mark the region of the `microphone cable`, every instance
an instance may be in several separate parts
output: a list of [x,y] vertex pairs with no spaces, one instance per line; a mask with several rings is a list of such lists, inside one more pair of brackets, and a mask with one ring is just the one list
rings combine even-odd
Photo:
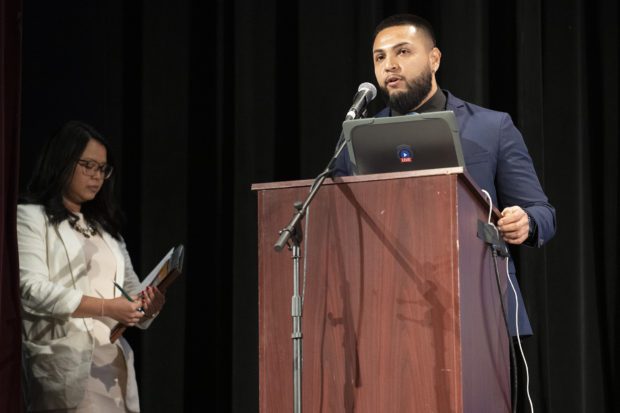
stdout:
[[[509,341],[510,357],[512,368],[512,380],[513,386],[512,409],[513,413],[517,413],[518,399],[518,380],[516,354],[512,337],[510,331],[507,317],[506,306],[502,291],[498,264],[497,262],[498,254],[497,250],[493,245],[489,245],[491,249],[493,260],[495,275],[502,311],[502,315]],[[521,354],[526,366],[527,372],[527,365],[523,351],[521,346],[521,342],[519,334],[518,313],[518,298],[516,294],[516,290],[509,276],[509,257],[505,257],[506,267],[506,275],[515,295],[516,300],[515,321],[517,337],[521,350]],[[487,224],[493,227],[499,240],[499,231],[495,225],[491,220],[492,215],[493,203],[491,196],[486,190],[481,189],[487,198],[489,205],[489,211],[487,220]],[[529,398],[529,373],[528,371],[527,388],[527,393]],[[530,404],[531,406],[531,397]]]
[[303,244],[304,242],[303,263],[303,281],[302,288],[301,303],[302,313],[303,313],[305,293],[306,288],[307,270],[307,260],[308,252],[309,236],[308,229],[310,218],[310,211],[311,207],[308,205],[305,216],[304,231],[304,239]]
[[532,399],[530,393],[529,383],[530,383],[529,369],[522,345],[519,329],[518,315],[519,305],[517,292],[515,287],[513,283],[508,274],[509,267],[508,263],[509,259],[506,257],[506,274],[514,296],[516,305],[515,308],[515,316],[516,336],[521,355],[524,365],[526,373],[526,391],[528,399],[530,405],[530,409],[531,413],[534,413],[534,409]]

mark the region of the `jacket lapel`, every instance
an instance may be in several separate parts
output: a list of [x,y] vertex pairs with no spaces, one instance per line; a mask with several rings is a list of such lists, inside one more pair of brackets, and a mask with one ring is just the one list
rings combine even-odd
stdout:
[[457,117],[462,114],[462,108],[465,106],[463,101],[460,99],[451,94],[450,92],[446,91],[447,95],[447,110],[450,110],[454,112]]
[[114,256],[116,263],[116,269],[115,280],[119,285],[124,286],[124,260],[122,252],[120,251],[119,244],[114,238],[105,231],[100,228],[99,227],[99,231],[103,239],[106,243],[112,252]]
[[80,290],[86,294],[89,294],[89,283],[87,277],[87,268],[81,242],[75,232],[71,227],[68,220],[63,220],[57,227],[58,235],[65,247],[70,268],[71,275],[74,285]]

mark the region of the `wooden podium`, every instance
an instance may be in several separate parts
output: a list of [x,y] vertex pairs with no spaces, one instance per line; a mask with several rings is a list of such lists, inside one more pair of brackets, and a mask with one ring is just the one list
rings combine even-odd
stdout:
[[[309,219],[301,250],[306,256],[306,274],[302,323],[303,339],[302,407],[304,412],[459,413],[510,412],[509,344],[503,320],[491,252],[477,236],[477,221],[487,221],[488,206],[480,192],[460,167],[448,169],[349,177],[326,181],[317,194],[302,225]],[[290,251],[274,251],[279,230],[288,224],[294,213],[293,204],[306,199],[312,180],[252,185],[258,195],[259,277],[259,395],[260,413],[293,412],[291,296],[293,292],[293,268]],[[499,266],[505,292],[505,265]]]

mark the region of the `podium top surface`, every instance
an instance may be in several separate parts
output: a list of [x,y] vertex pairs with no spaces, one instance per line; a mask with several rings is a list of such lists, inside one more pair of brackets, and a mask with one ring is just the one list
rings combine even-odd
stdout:
[[[449,168],[441,168],[415,171],[399,172],[338,177],[333,179],[326,179],[323,185],[329,185],[337,183],[369,182],[372,181],[398,179],[428,176],[445,175],[464,174],[467,180],[471,182],[475,187],[475,184],[465,172],[463,167],[453,167]],[[309,186],[313,183],[314,179],[305,179],[303,180],[283,181],[279,182],[257,183],[252,184],[251,189],[254,191],[300,187]]]
[[[332,179],[328,178],[324,181],[323,185],[330,185],[344,183],[353,183],[400,179],[419,177],[437,176],[446,175],[459,175],[459,177],[472,191],[476,193],[481,201],[488,206],[488,201],[486,197],[479,187],[463,167],[451,167],[449,168],[442,168],[414,171],[373,174],[337,177]],[[310,187],[315,179],[298,180],[261,183],[253,183],[250,190],[254,191],[277,190],[289,188]],[[493,205],[493,212],[496,218],[500,218],[501,214],[496,205]]]

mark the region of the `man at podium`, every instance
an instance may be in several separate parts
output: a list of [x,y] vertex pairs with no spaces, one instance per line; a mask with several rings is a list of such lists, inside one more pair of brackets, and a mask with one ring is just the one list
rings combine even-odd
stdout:
[[[440,66],[441,58],[432,27],[427,21],[417,16],[408,14],[398,14],[386,18],[375,28],[372,54],[377,83],[388,104],[376,117],[408,115],[413,112],[419,113],[450,110],[454,112],[459,127],[461,142],[467,171],[481,189],[488,191],[494,204],[501,210],[502,217],[497,223],[504,240],[510,244],[540,247],[554,236],[556,224],[555,211],[542,189],[529,154],[521,134],[512,122],[510,115],[480,107],[457,98],[449,92],[438,87],[435,75]],[[342,151],[334,170],[335,175],[352,175],[352,170],[347,151]],[[525,310],[520,310],[519,315],[519,335],[532,335],[532,330]],[[509,272],[518,294],[519,309],[525,308],[515,276],[515,267],[511,260]],[[512,294],[508,294],[508,320],[514,320],[516,304]],[[514,323],[509,323],[510,333],[515,336],[517,331]]]

